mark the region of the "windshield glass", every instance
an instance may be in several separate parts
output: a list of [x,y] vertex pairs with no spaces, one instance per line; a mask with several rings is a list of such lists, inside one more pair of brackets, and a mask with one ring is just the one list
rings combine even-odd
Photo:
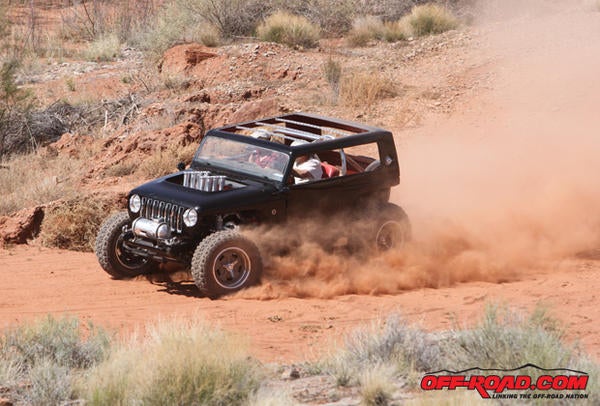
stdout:
[[237,172],[241,172],[257,176],[268,178],[272,180],[281,181],[290,157],[285,153],[237,141],[211,136],[209,136],[203,141],[199,150],[194,159],[195,163],[211,166],[216,166]]

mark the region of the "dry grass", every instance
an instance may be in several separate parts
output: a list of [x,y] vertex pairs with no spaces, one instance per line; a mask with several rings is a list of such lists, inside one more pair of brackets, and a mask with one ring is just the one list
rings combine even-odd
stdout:
[[57,203],[46,210],[39,235],[40,241],[44,246],[79,251],[84,251],[89,252],[93,251],[96,235],[102,222],[110,213],[113,209],[111,202],[104,200],[97,196],[88,196],[88,197]]
[[409,36],[410,29],[400,20],[398,21],[385,22],[384,25],[383,39],[388,42],[394,42],[406,40]]
[[[285,7],[292,12],[304,16],[319,26],[326,35],[334,37],[339,36],[347,32],[351,27],[354,18],[362,10],[358,10],[363,2],[362,0],[317,0],[301,1],[289,1],[285,3]],[[363,13],[368,15],[368,12]]]
[[355,19],[352,28],[347,34],[346,39],[349,45],[354,46],[366,46],[370,41],[377,40],[384,40],[388,42],[395,42],[405,40],[409,37],[410,29],[407,25],[406,20],[392,21],[383,22],[379,17],[369,16]]
[[220,31],[216,26],[210,23],[200,24],[192,31],[191,36],[192,41],[198,42],[206,46],[211,47],[215,47],[221,44],[222,40]]
[[78,177],[78,173],[83,166],[83,162],[67,156],[47,156],[39,153],[24,154],[0,161],[0,190],[2,190],[2,199],[0,199],[0,215],[4,215],[21,209],[51,202],[60,199],[70,198],[76,195],[75,187]]
[[339,94],[340,81],[342,76],[342,67],[340,62],[336,60],[331,56],[329,56],[323,65],[323,72],[326,80],[330,86],[336,98]]
[[104,175],[110,177],[121,177],[130,175],[135,172],[137,167],[137,163],[125,161],[120,161],[104,170]]
[[409,14],[400,20],[400,24],[410,27],[411,34],[415,36],[422,36],[434,34],[439,34],[457,28],[459,24],[455,16],[447,9],[441,6],[434,4],[427,4],[425,5],[415,6]]
[[361,72],[342,77],[340,84],[340,102],[345,106],[354,107],[367,106],[371,106],[377,101],[387,97],[390,97],[396,94],[395,87],[391,81],[377,72]]
[[352,46],[361,47],[367,45],[369,41],[383,38],[385,30],[384,23],[379,17],[371,16],[357,17],[353,23],[351,28],[346,37],[347,42]]
[[385,406],[390,404],[395,389],[394,384],[394,369],[388,366],[377,366],[371,369],[368,369],[362,373],[359,379],[360,392],[361,396],[361,404],[367,406]]
[[290,393],[281,388],[275,389],[261,386],[257,391],[251,394],[245,406],[298,406],[298,402],[295,401]]
[[107,35],[116,35],[121,42],[127,42],[141,29],[147,25],[155,13],[155,2],[151,0],[140,0],[135,2],[127,1],[119,1],[115,2],[103,1],[79,2],[70,7],[62,9],[61,18],[60,37],[65,40],[77,42],[92,41]]
[[102,35],[89,43],[88,48],[84,51],[84,55],[87,60],[101,62],[112,61],[119,57],[121,53],[121,43],[116,33]]
[[260,378],[257,364],[248,357],[243,344],[238,340],[209,325],[195,321],[176,320],[168,322],[160,322],[147,328],[145,339],[141,342],[135,338],[128,344],[114,350],[106,361],[91,372],[81,387],[80,393],[92,405],[137,404],[160,405],[186,404],[221,405],[245,405],[251,393],[257,389]]
[[586,4],[586,7],[593,11],[600,12],[600,0],[587,0],[585,4]]
[[304,17],[290,14],[286,12],[278,11],[268,17],[257,29],[257,34],[260,40],[280,43],[294,47],[298,46],[308,48],[315,47],[318,43],[320,36],[318,27],[310,22]]
[[156,152],[149,157],[145,159],[139,167],[138,173],[147,178],[153,178],[167,175],[176,171],[178,163],[183,162],[187,165],[191,162],[197,148],[196,144],[191,144],[184,147],[178,146],[172,146],[162,151]]

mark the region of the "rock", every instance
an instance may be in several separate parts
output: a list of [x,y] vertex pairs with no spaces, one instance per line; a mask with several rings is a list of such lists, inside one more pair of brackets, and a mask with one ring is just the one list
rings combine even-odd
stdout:
[[218,56],[208,48],[202,45],[195,43],[175,46],[166,51],[160,64],[159,65],[159,71],[168,74],[182,74],[186,73],[195,66],[208,59]]
[[0,406],[13,406],[13,402],[11,401],[7,398],[0,398]]
[[44,215],[43,205],[38,207],[21,210],[10,217],[4,216],[0,217],[0,242],[6,243],[21,244],[26,243],[28,239],[34,238],[39,232]]
[[63,154],[68,154],[71,158],[75,158],[79,157],[80,153],[93,143],[93,138],[89,136],[78,134],[66,133],[61,136],[60,139],[46,147],[47,152],[52,155],[60,153]]
[[300,378],[300,373],[298,369],[293,367],[291,368],[286,368],[282,374],[280,379],[287,380],[295,380]]
[[279,104],[275,98],[268,98],[261,100],[253,101],[243,104],[241,108],[236,111],[230,118],[230,122],[242,122],[275,115],[280,112]]

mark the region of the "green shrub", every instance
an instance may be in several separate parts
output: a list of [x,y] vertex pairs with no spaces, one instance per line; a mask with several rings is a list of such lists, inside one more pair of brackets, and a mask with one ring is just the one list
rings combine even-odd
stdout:
[[278,11],[268,17],[257,29],[257,34],[260,40],[280,43],[292,46],[300,46],[308,48],[317,46],[320,37],[319,30],[315,25],[311,23],[304,17],[290,14],[286,12]]
[[71,399],[72,393],[72,378],[70,368],[55,363],[46,358],[44,358],[30,369],[28,375],[30,386],[24,394],[25,401],[33,405],[58,405],[66,400]]
[[555,322],[542,310],[538,308],[528,319],[511,311],[493,306],[489,306],[481,323],[472,329],[453,332],[452,338],[444,350],[447,357],[451,357],[456,365],[464,366],[469,364],[485,368],[514,368],[527,363],[532,363],[542,366],[552,365],[557,366],[572,365],[577,354],[573,350],[562,343],[562,333]]
[[135,341],[113,352],[107,360],[92,371],[81,385],[80,393],[92,405],[134,404],[155,405],[180,404],[225,405],[238,405],[245,404],[250,394],[258,388],[259,378],[257,365],[249,359],[239,341],[211,326],[196,322],[173,321],[159,323],[147,329],[147,338],[142,343]]
[[[530,363],[546,368],[569,368],[587,372],[592,377],[600,373],[598,365],[581,354],[576,346],[567,345],[562,342],[562,331],[557,322],[548,316],[543,309],[538,308],[527,318],[508,310],[489,305],[481,322],[472,328],[439,333],[427,333],[408,325],[396,316],[392,316],[384,323],[376,323],[371,328],[358,330],[346,337],[344,348],[336,351],[315,367],[322,372],[333,374],[339,385],[359,385],[364,404],[373,403],[378,399],[385,399],[392,389],[389,385],[395,375],[403,376],[410,385],[416,385],[423,373],[444,369],[465,369],[475,367],[512,369]],[[600,400],[598,380],[591,379],[587,389],[592,405]],[[538,370],[532,369],[525,373],[537,374]]]
[[0,341],[0,352],[2,358],[13,357],[18,360],[24,370],[28,370],[43,360],[47,360],[56,365],[68,368],[88,368],[104,358],[106,354],[110,341],[106,333],[91,324],[86,325],[87,340],[82,338],[80,322],[77,318],[69,317],[64,317],[57,319],[51,316],[47,316],[34,322],[7,329]]
[[377,370],[385,366],[409,366],[420,371],[433,370],[439,366],[438,362],[441,354],[439,347],[435,345],[435,341],[426,333],[410,326],[398,316],[392,316],[384,323],[377,323],[368,328],[358,329],[345,338],[344,349],[325,360],[323,369],[330,372],[336,377],[338,384],[344,386],[356,384],[356,380],[363,371]]
[[105,358],[111,341],[106,333],[90,324],[86,326],[86,339],[83,339],[80,323],[76,318],[64,317],[59,319],[49,316],[34,322],[6,329],[0,339],[0,386],[7,388],[11,398],[19,403],[38,405],[60,404],[71,399],[73,395],[73,383],[81,371],[91,367]]
[[410,14],[401,19],[401,24],[406,24],[410,29],[412,34],[416,36],[422,36],[434,34],[439,34],[449,30],[455,29],[458,25],[458,21],[450,11],[441,6],[433,4],[427,4],[425,5],[415,6],[412,10]]
[[175,2],[164,3],[146,29],[142,31],[133,41],[134,45],[138,46],[143,50],[148,52],[156,58],[160,58],[164,52],[177,42],[185,37],[185,33],[186,27],[193,26],[194,22],[193,15],[182,8],[180,2],[174,1]]

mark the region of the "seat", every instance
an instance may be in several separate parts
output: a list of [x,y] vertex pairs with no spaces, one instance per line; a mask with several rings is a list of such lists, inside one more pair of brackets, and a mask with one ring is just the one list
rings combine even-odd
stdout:
[[327,162],[321,162],[321,165],[323,173],[322,177],[323,179],[328,178],[336,177],[339,176],[340,172],[338,168],[336,166],[332,165]]

